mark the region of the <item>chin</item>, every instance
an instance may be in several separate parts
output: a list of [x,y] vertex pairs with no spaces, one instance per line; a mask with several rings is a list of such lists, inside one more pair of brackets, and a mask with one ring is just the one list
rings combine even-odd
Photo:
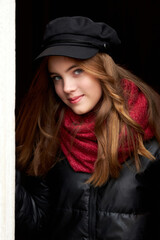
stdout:
[[72,110],[75,114],[80,115],[82,115],[88,112],[89,111],[86,111],[82,109],[76,109],[72,108]]
[[80,115],[86,114],[90,112],[92,109],[80,109],[76,108],[78,109],[74,108],[76,109],[72,108],[72,110],[75,114]]
[[79,115],[83,115],[84,114],[88,112],[79,111],[76,111],[72,110],[75,114]]

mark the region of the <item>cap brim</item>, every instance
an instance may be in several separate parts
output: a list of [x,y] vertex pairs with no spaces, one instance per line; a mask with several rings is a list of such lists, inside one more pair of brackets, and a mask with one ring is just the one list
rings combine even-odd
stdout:
[[41,57],[50,56],[65,56],[74,58],[79,59],[88,59],[94,56],[98,53],[99,50],[95,48],[80,46],[53,46],[46,49],[37,56],[35,60],[41,58]]

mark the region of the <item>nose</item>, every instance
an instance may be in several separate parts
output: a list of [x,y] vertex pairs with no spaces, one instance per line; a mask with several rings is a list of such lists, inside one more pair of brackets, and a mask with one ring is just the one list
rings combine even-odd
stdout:
[[63,91],[68,94],[68,93],[73,92],[75,91],[77,87],[75,79],[71,78],[65,78],[63,84]]

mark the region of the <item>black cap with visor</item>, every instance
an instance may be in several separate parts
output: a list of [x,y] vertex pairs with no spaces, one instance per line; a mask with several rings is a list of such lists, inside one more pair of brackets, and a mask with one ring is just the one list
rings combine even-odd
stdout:
[[108,54],[112,56],[112,51],[113,53],[115,47],[117,47],[121,43],[119,38],[115,30],[111,27],[105,23],[101,22],[95,22],[90,19],[86,17],[80,16],[75,16],[73,17],[63,17],[57,18],[49,22],[46,27],[40,51],[40,54],[35,58],[38,59],[47,56],[65,56],[74,58],[79,59],[88,59],[94,56],[99,52],[103,52]]

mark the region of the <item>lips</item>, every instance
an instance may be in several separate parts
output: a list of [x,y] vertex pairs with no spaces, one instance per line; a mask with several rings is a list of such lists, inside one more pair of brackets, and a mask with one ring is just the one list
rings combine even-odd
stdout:
[[77,103],[82,99],[84,95],[79,95],[81,96],[77,96],[70,98],[68,98],[69,102],[73,104],[76,103]]

